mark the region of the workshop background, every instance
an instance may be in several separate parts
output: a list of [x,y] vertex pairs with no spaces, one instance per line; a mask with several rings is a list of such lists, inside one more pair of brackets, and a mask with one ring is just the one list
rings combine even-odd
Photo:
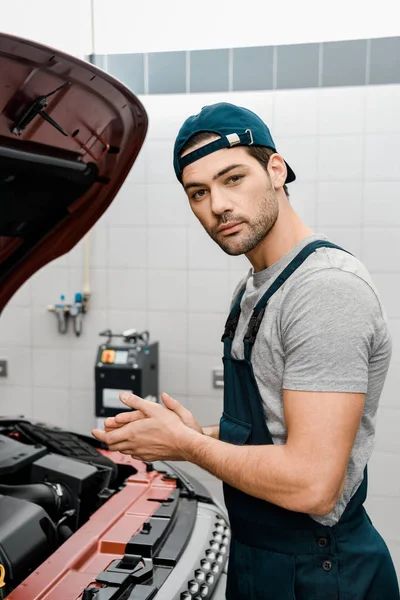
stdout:
[[[8,304],[0,320],[0,358],[8,359],[8,377],[0,380],[0,412],[24,414],[87,433],[94,424],[94,363],[101,330],[149,329],[152,339],[160,342],[160,388],[182,401],[204,425],[219,421],[223,392],[213,387],[212,370],[222,368],[220,338],[233,289],[249,265],[244,257],[228,257],[215,246],[195,220],[172,169],[172,144],[183,119],[215,101],[232,101],[254,110],[269,124],[279,151],[296,171],[297,181],[289,186],[292,204],[309,226],[355,254],[368,268],[384,302],[394,342],[392,362],[380,404],[375,452],[370,463],[370,490],[367,506],[372,518],[387,541],[400,575],[400,399],[400,202],[400,39],[394,1],[383,0],[373,8],[360,1],[274,3],[202,0],[201,8],[187,1],[80,0],[31,2],[1,0],[1,30],[45,43],[93,62],[117,77],[138,94],[149,115],[149,133],[138,159],[115,201],[89,234],[91,298],[81,337],[58,334],[55,317],[45,309],[63,294],[70,299],[83,288],[83,243],[33,276]],[[203,470],[188,467],[221,499],[221,484]]]

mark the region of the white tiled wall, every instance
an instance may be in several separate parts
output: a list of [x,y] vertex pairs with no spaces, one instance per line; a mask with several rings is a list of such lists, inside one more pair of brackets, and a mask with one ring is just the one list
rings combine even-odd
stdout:
[[[111,207],[90,234],[90,248],[92,296],[90,312],[84,317],[84,332],[81,338],[58,335],[55,316],[45,311],[63,292],[70,299],[80,288],[82,277],[82,242],[68,255],[41,270],[14,297],[0,318],[0,357],[9,359],[9,378],[0,381],[0,412],[32,415],[87,432],[93,423],[93,387],[95,351],[99,342],[98,333],[105,328],[149,328],[152,336],[160,341],[161,357],[160,387],[184,402],[203,423],[217,422],[221,409],[221,392],[212,388],[212,369],[222,366],[220,337],[233,288],[248,266],[244,257],[227,257],[214,245],[195,220],[172,170],[172,144],[182,119],[211,101],[230,100],[251,108],[267,119],[279,150],[296,171],[298,181],[290,185],[291,202],[310,226],[356,254],[368,267],[383,298],[394,339],[393,359],[381,401],[375,452],[370,467],[370,495],[368,506],[372,517],[387,538],[400,572],[400,522],[398,511],[400,496],[400,397],[400,158],[400,121],[398,117],[400,86],[221,94],[146,96],[141,98],[149,113],[150,127],[147,141],[128,179]],[[202,470],[188,467],[220,495],[221,485]]]

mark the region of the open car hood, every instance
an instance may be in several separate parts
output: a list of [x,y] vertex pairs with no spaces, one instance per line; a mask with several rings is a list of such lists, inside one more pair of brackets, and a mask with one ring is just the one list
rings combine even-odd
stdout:
[[49,262],[71,250],[107,209],[130,170],[145,139],[148,121],[144,108],[137,98],[118,81],[90,64],[40,44],[0,33],[0,312],[19,287],[36,271]]

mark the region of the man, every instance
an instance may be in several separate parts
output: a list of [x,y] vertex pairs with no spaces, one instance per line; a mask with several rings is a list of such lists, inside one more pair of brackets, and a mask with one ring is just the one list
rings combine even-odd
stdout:
[[280,600],[399,600],[398,582],[388,550],[363,508],[367,485],[366,466],[372,451],[377,407],[390,360],[391,340],[382,306],[368,272],[358,259],[311,230],[298,216],[291,205],[286,184],[296,179],[292,170],[277,152],[268,127],[251,111],[225,103],[204,107],[200,113],[184,121],[174,147],[174,169],[188,196],[192,211],[215,242],[230,255],[245,254],[253,267],[236,289],[224,335],[224,412],[219,425],[202,428],[182,405],[163,393],[164,406],[152,404],[134,396],[121,394],[121,400],[136,411],[105,420],[105,431],[94,430],[93,434],[111,448],[144,460],[190,460],[224,481],[224,494],[232,530],[227,590],[227,599]]

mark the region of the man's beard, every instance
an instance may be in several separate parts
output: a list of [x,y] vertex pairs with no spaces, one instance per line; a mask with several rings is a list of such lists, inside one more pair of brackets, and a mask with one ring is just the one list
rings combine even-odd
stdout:
[[[267,236],[274,226],[279,215],[278,203],[276,197],[275,191],[272,187],[268,191],[268,195],[259,202],[259,212],[249,221],[237,215],[229,214],[226,213],[220,217],[218,224],[213,231],[208,231],[210,236],[221,248],[225,252],[230,255],[235,256],[249,253]],[[219,225],[230,222],[231,221],[236,223],[243,222],[243,229],[250,231],[246,234],[242,231],[229,235],[225,238],[216,232]]]

